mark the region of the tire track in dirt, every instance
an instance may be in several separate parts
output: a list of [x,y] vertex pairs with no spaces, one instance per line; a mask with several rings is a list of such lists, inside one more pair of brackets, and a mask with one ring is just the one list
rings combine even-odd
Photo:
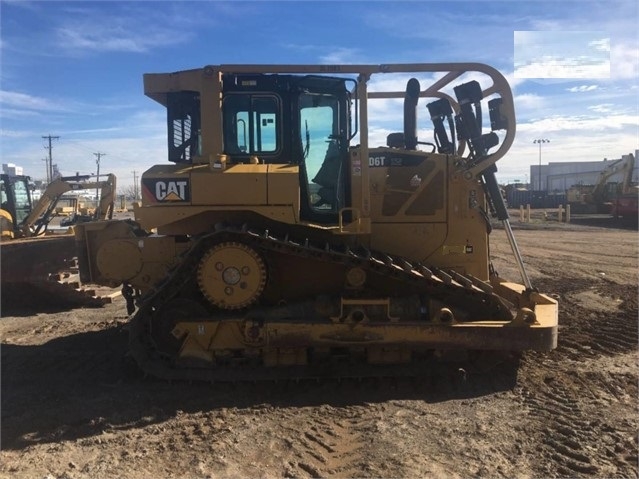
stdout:
[[582,286],[575,291],[565,293],[562,297],[563,309],[561,316],[563,329],[560,335],[560,348],[564,348],[569,355],[573,356],[573,350],[577,350],[576,358],[580,357],[590,349],[593,356],[605,355],[610,356],[635,350],[638,338],[637,325],[637,290],[636,285],[619,285],[606,281],[582,282]]
[[[557,470],[545,470],[539,471],[545,474],[559,473],[563,476],[573,476],[577,474],[599,474],[600,470],[592,461],[587,451],[582,447],[582,442],[590,443],[582,440],[590,434],[590,429],[588,421],[583,419],[585,415],[579,404],[568,395],[563,393],[562,388],[550,387],[541,392],[538,387],[534,392],[529,389],[524,390],[524,401],[530,410],[530,415],[545,426],[545,431],[541,439],[544,450],[541,455],[552,459],[552,464]],[[543,466],[548,467],[548,463]]]
[[[359,407],[338,408],[323,406],[311,415],[305,415],[303,423],[296,421],[289,421],[283,427],[288,438],[287,443],[290,449],[290,458],[287,462],[283,473],[283,477],[352,477],[362,472],[359,468],[362,461],[363,434],[364,428],[369,421],[365,418],[365,411],[361,411]],[[298,440],[293,439],[297,434]]]
[[[573,477],[577,475],[616,476],[631,477],[637,475],[637,420],[617,421],[615,416],[608,414],[612,408],[636,408],[637,374],[620,373],[616,363],[623,363],[625,356],[635,351],[638,337],[636,323],[637,312],[636,287],[583,279],[563,282],[557,289],[561,290],[559,346],[550,360],[540,360],[539,355],[533,353],[526,355],[523,366],[521,396],[532,420],[540,425],[533,430],[543,431],[538,439],[539,473],[545,476]],[[589,298],[593,301],[600,301],[603,306],[599,312],[592,305],[582,306],[582,300]]]
[[[630,477],[637,476],[637,446],[636,435],[637,421],[623,421],[619,423],[607,414],[610,408],[624,406],[615,404],[615,400],[593,392],[588,385],[598,388],[609,379],[603,373],[597,378],[585,377],[581,374],[573,372],[572,378],[567,378],[567,372],[554,376],[549,368],[546,372],[544,384],[528,385],[522,389],[523,402],[528,408],[531,419],[538,424],[533,430],[542,432],[536,442],[535,451],[530,453],[538,457],[539,475],[546,476],[574,477],[578,475],[594,475],[598,477],[611,477],[615,476]],[[627,403],[625,407],[633,407]]]

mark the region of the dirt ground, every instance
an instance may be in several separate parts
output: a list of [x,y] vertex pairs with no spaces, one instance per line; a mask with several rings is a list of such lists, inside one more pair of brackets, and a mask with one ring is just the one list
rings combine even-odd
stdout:
[[[126,354],[126,312],[122,298],[102,308],[67,308],[36,314],[26,308],[4,311],[0,324],[2,371],[0,478],[213,478],[344,477],[423,478],[515,477],[520,478],[573,477],[638,477],[638,469],[637,230],[584,219],[579,225],[538,221],[528,224],[512,222],[533,286],[558,298],[560,306],[559,347],[551,353],[524,353],[518,369],[461,378],[456,370],[432,376],[426,383],[403,379],[224,385],[169,383],[143,377]],[[520,282],[503,229],[491,234],[494,264],[501,276]]]

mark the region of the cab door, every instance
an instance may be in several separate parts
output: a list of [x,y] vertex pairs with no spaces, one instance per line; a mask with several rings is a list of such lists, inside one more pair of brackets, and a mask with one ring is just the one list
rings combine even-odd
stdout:
[[345,110],[347,106],[345,96],[329,92],[315,91],[308,89],[298,96],[299,127],[302,155],[300,163],[300,181],[301,207],[300,215],[303,220],[325,224],[337,224],[340,209],[348,206],[348,170],[346,166],[348,155],[347,116]]

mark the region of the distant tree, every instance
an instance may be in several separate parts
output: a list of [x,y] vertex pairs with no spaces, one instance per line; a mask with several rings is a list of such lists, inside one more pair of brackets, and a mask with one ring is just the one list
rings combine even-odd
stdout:
[[130,185],[126,186],[121,186],[118,190],[118,195],[124,195],[127,200],[134,200],[136,195],[137,190],[134,185]]

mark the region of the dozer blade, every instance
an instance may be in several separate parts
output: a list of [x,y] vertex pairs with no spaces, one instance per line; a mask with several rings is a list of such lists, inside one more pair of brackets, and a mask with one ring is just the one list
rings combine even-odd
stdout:
[[42,236],[33,238],[13,239],[0,242],[1,280],[0,305],[3,314],[10,314],[14,311],[22,311],[27,310],[35,312],[47,311],[64,306],[98,306],[97,302],[75,290],[72,286],[57,281],[60,272],[71,270],[75,263],[75,247],[73,235],[61,234],[60,235]]
[[46,281],[50,275],[66,268],[70,265],[75,255],[75,240],[73,235],[61,234],[59,235],[45,236],[30,238],[8,240],[0,242],[1,277],[2,283],[16,283]]

